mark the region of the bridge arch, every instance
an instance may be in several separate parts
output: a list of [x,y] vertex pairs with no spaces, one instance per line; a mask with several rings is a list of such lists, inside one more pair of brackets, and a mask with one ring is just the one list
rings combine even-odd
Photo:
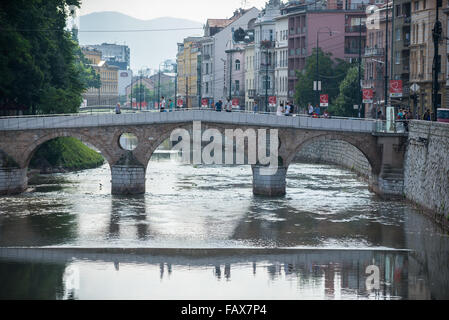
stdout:
[[48,134],[43,135],[28,145],[24,153],[24,156],[21,164],[23,168],[27,168],[33,156],[40,146],[46,142],[50,141],[57,138],[66,137],[71,137],[90,144],[99,150],[101,154],[106,160],[110,166],[112,165],[114,160],[112,155],[110,153],[98,140],[80,132],[62,131],[55,131]]
[[292,163],[297,154],[305,147],[316,142],[328,140],[335,141],[342,141],[347,143],[362,153],[371,167],[371,174],[376,175],[380,173],[382,160],[381,155],[378,149],[377,143],[375,137],[367,137],[366,135],[362,135],[349,133],[348,134],[342,133],[317,133],[305,137],[301,139],[289,149],[291,151],[286,155],[287,161],[286,160],[287,166]]

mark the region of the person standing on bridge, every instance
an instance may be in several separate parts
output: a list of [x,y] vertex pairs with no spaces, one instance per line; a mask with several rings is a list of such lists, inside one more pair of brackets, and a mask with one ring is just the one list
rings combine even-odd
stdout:
[[230,98],[228,98],[226,103],[225,106],[226,112],[232,112],[232,103]]
[[163,95],[162,98],[160,105],[160,112],[165,112],[166,103],[165,98]]
[[169,112],[173,112],[174,104],[174,103],[170,98],[169,100]]
[[282,103],[280,103],[277,109],[277,116],[283,116],[284,114],[285,109],[284,108],[284,104]]
[[309,103],[308,108],[308,114],[309,116],[313,116],[314,110],[314,109],[311,103]]
[[121,107],[120,103],[117,103],[115,110],[116,114],[121,114]]

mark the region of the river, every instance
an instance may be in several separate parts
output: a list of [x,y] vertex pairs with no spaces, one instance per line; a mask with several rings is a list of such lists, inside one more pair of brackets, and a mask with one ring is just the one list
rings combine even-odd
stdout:
[[[0,198],[0,299],[354,299],[449,299],[449,237],[436,225],[406,202],[384,200],[369,191],[367,184],[351,172],[331,165],[296,163],[289,168],[287,180],[287,196],[280,198],[255,197],[252,193],[252,175],[250,166],[217,167],[184,165],[166,158],[163,153],[154,156],[147,169],[147,191],[144,196],[128,197],[110,195],[110,166],[80,172],[39,176],[30,179],[30,189],[22,195]],[[368,288],[366,284],[369,266],[375,266],[380,272],[380,287]]]

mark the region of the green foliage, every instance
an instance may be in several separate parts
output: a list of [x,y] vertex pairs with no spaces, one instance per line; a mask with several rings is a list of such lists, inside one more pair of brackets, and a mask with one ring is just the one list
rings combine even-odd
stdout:
[[[350,66],[350,64],[344,60],[338,59],[332,60],[332,53],[325,53],[318,47],[318,63],[320,79],[322,82],[322,94],[329,94],[329,100],[332,101],[339,95],[339,86]],[[303,73],[297,72],[298,80],[295,90],[294,98],[297,105],[304,108],[310,103],[315,104],[316,99],[315,93],[313,90],[313,83],[316,78],[316,49],[314,49],[312,55],[306,59],[306,66]]]
[[345,78],[340,85],[340,92],[334,103],[330,106],[329,111],[332,115],[336,116],[347,117],[358,117],[358,110],[354,110],[354,105],[359,105],[360,97],[358,79],[358,66],[354,66],[349,69]]
[[[150,91],[148,88],[141,84],[134,86],[132,92],[132,98],[138,103],[146,101],[146,102],[151,101],[157,99],[157,94],[158,93],[153,90]],[[131,100],[131,95],[129,97]]]
[[72,38],[71,32],[65,30],[69,5],[80,6],[80,0],[16,0],[14,1],[0,1],[0,75],[0,105],[11,102],[28,107],[25,113],[32,114],[55,113],[69,113],[77,111],[81,103],[81,94],[85,89],[88,81],[81,76],[82,71],[76,61],[76,51],[79,50],[78,45]]
[[98,167],[104,163],[103,157],[95,151],[90,149],[77,139],[70,137],[63,137],[48,141],[39,147],[32,159],[30,165],[33,168],[40,168],[44,166],[58,167],[70,170],[78,170]]
[[90,64],[88,60],[84,55],[78,45],[75,51],[76,61],[76,67],[78,72],[80,76],[80,79],[84,88],[94,88],[98,89],[101,87],[101,83],[100,74],[95,71],[89,64]]

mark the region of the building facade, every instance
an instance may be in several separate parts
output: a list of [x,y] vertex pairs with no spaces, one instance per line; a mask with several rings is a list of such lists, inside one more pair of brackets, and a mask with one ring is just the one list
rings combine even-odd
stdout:
[[304,71],[306,64],[306,58],[312,55],[314,49],[320,47],[323,52],[332,54],[333,59],[341,59],[351,62],[358,61],[365,48],[366,36],[366,27],[365,22],[366,18],[365,3],[354,3],[338,1],[334,2],[330,1],[327,5],[317,7],[313,4],[292,5],[288,6],[283,10],[284,14],[288,15],[289,35],[289,43],[288,47],[289,51],[288,63],[289,75],[289,98],[293,97],[297,81],[297,71]]
[[178,100],[183,100],[183,107],[190,108],[196,108],[200,107],[200,102],[201,82],[200,78],[201,72],[201,37],[189,37],[183,40],[185,42],[178,44],[177,65],[178,76],[177,77],[177,88]]
[[255,46],[256,66],[255,70],[256,86],[256,98],[262,111],[275,111],[276,106],[269,104],[269,98],[275,95],[275,67],[276,61],[275,57],[276,49],[276,41],[275,37],[276,25],[276,18],[281,14],[281,4],[279,0],[270,0],[266,5],[265,9],[261,13],[255,23]]
[[282,104],[286,105],[288,101],[288,15],[281,15],[274,19],[276,23],[275,26],[275,93],[277,97],[277,105]]
[[119,68],[115,66],[111,66],[101,59],[102,55],[100,51],[90,47],[83,47],[82,51],[85,56],[90,62],[94,70],[100,75],[101,85],[100,89],[94,88],[88,88],[86,92],[82,94],[87,106],[113,106],[117,103],[119,98],[118,89]]
[[250,111],[254,111],[254,106],[256,102],[255,98],[256,94],[255,71],[255,50],[254,43],[245,46],[245,87],[245,110]]
[[[436,20],[436,1],[425,0],[411,1],[411,33],[410,56],[410,84],[417,84],[419,88],[415,95],[416,96],[414,107],[416,113],[421,119],[426,110],[432,111],[433,101],[432,102],[434,48],[432,31]],[[446,75],[445,71],[447,67],[447,46],[440,41],[439,52],[441,63],[440,73],[438,78],[441,89],[437,101],[438,108],[447,104],[445,95],[446,85]],[[444,13],[441,7],[439,15],[443,30],[447,30],[447,19],[443,18]],[[447,1],[444,2],[447,7]]]

